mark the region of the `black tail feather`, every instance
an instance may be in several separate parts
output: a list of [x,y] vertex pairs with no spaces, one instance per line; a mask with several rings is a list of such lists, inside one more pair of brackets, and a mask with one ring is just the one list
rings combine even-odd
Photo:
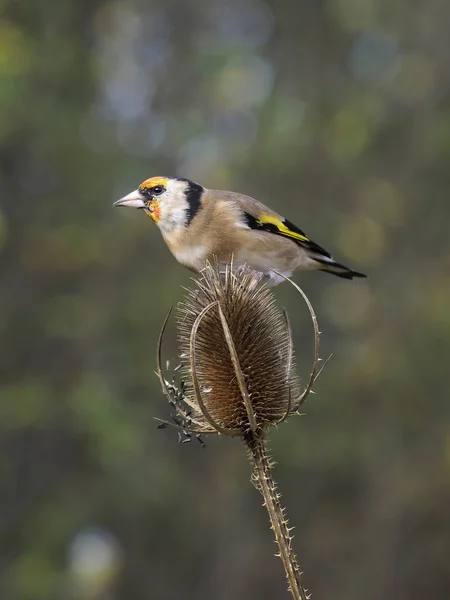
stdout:
[[342,264],[338,263],[331,259],[330,260],[315,258],[316,261],[322,264],[326,268],[321,268],[320,270],[337,276],[346,279],[351,280],[355,278],[365,278],[368,276],[349,268]]

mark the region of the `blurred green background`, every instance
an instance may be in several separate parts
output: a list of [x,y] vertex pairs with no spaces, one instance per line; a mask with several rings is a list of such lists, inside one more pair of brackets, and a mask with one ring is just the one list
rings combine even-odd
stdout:
[[[290,421],[271,434],[271,451],[279,463],[276,472],[296,535],[294,544],[315,599],[382,600],[448,599],[450,595],[450,431],[449,427],[450,275],[449,233],[450,137],[449,3],[442,0],[285,0],[17,1],[0,0],[0,375],[0,599],[9,600],[271,599],[289,597],[259,496],[249,483],[250,470],[239,441],[213,438],[204,451],[199,444],[178,445],[175,430],[158,431],[153,416],[166,417],[169,412],[154,374],[156,337],[169,306],[179,301],[192,276],[171,257],[156,227],[139,212],[114,210],[111,204],[151,175],[183,175],[209,187],[231,189],[253,195],[285,214],[343,262],[370,275],[367,281],[346,282],[318,272],[296,275],[315,306],[322,332],[322,357],[335,353],[304,409],[307,415]],[[274,290],[292,320],[300,374],[306,378],[312,357],[312,331],[304,305],[288,285]],[[165,356],[177,360],[173,322],[166,339]]]

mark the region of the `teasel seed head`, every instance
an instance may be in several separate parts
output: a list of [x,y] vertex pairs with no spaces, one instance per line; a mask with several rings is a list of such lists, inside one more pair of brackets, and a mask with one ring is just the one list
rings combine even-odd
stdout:
[[182,357],[188,360],[184,368],[186,385],[184,401],[189,408],[189,416],[196,428],[205,433],[215,432],[246,437],[251,433],[258,436],[264,433],[268,427],[278,424],[298,408],[299,393],[299,380],[295,370],[292,342],[287,316],[277,306],[272,292],[263,285],[259,284],[250,273],[235,274],[228,265],[221,274],[217,265],[207,264],[193,289],[188,290],[186,297],[177,307],[177,317],[179,344]]

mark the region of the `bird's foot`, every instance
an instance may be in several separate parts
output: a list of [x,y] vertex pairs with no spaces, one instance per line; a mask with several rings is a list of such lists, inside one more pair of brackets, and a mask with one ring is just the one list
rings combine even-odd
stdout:
[[238,274],[247,274],[252,276],[252,278],[259,282],[267,280],[269,277],[269,275],[265,273],[251,269],[246,265],[242,265],[238,267],[237,267],[235,271]]

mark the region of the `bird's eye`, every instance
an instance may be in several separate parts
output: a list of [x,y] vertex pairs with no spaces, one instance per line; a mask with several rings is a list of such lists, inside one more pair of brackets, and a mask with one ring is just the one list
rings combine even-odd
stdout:
[[151,191],[152,195],[153,195],[157,196],[162,194],[165,190],[165,189],[163,186],[159,185],[152,187],[150,191]]

